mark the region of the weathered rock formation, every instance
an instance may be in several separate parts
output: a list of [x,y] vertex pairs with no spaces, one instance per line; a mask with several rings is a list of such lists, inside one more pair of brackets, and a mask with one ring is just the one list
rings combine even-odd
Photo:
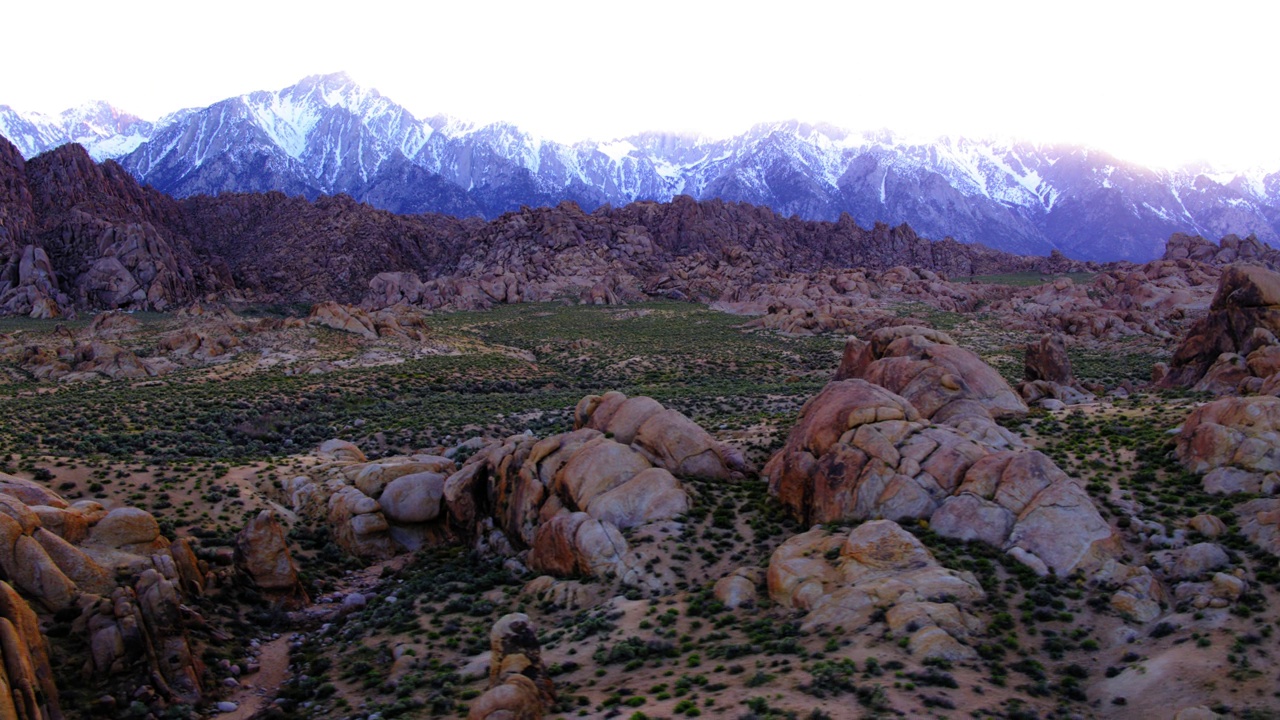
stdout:
[[1223,271],[1208,314],[1193,326],[1175,352],[1161,384],[1166,387],[1191,387],[1220,394],[1233,392],[1250,378],[1257,378],[1249,389],[1256,392],[1280,366],[1280,343],[1275,338],[1280,329],[1280,274],[1256,265],[1232,265]]
[[[577,407],[578,429],[539,440],[527,433],[484,445],[458,469],[447,458],[421,455],[385,458],[370,463],[356,446],[339,440],[326,441],[317,452],[319,461],[306,475],[282,481],[283,500],[308,521],[328,525],[337,544],[354,556],[376,561],[429,544],[465,542],[506,557],[517,567],[560,578],[614,577],[646,593],[669,592],[680,579],[658,556],[658,549],[647,541],[675,537],[681,529],[679,519],[691,508],[689,493],[675,475],[727,480],[739,477],[745,468],[738,452],[719,443],[690,420],[649,398],[609,394],[584,398]],[[534,590],[559,590],[539,585]]]
[[286,608],[297,609],[309,603],[309,598],[299,579],[298,572],[283,529],[273,512],[264,510],[248,522],[235,538],[235,561],[240,570],[266,595]]
[[867,342],[853,338],[848,341],[834,380],[858,378],[867,380],[905,398],[927,419],[955,414],[962,407],[980,406],[991,418],[1025,414],[1027,406],[997,372],[971,351],[958,347],[946,333],[922,327],[902,326],[876,330]]
[[[534,571],[560,577],[595,577],[613,574],[627,584],[652,593],[670,591],[678,579],[667,566],[654,567],[655,549],[639,540],[670,536],[681,528],[674,521],[690,509],[689,494],[662,461],[686,459],[679,453],[647,454],[640,449],[638,435],[630,446],[591,428],[584,428],[541,440],[519,435],[480,451],[446,482],[445,493],[451,523],[464,536],[484,538],[490,546],[507,547],[518,553],[528,548],[527,566]],[[727,477],[731,471],[722,464],[712,477]],[[628,530],[638,544],[628,543],[621,531]],[[689,421],[681,415],[676,425],[684,427]],[[668,411],[659,409],[656,415],[663,418]],[[649,398],[632,399],[654,403]]]
[[1183,465],[1193,472],[1206,473],[1206,486],[1221,492],[1260,492],[1267,475],[1280,471],[1280,444],[1276,440],[1280,431],[1280,398],[1271,396],[1240,398],[1221,398],[1193,410],[1184,422],[1177,437],[1176,452]]
[[1253,236],[1242,239],[1234,234],[1226,235],[1216,244],[1200,236],[1193,236],[1182,233],[1174,233],[1167,242],[1163,258],[1169,260],[1187,259],[1213,266],[1225,266],[1240,262],[1265,266],[1273,270],[1280,269],[1280,251],[1263,243]]
[[650,397],[630,397],[615,391],[599,396],[589,396],[580,401],[575,408],[575,429],[587,428],[603,432],[619,443],[632,446],[654,464],[676,475],[722,480],[742,477],[745,461],[737,449],[718,442],[705,431],[679,412],[665,408]]
[[862,523],[845,536],[818,529],[790,538],[773,553],[768,568],[769,596],[781,606],[805,611],[804,628],[839,628],[846,633],[858,632],[874,623],[881,610],[891,632],[908,638],[908,650],[922,660],[931,658],[958,661],[976,658],[976,652],[966,644],[972,636],[983,631],[983,623],[963,609],[963,605],[983,599],[986,595],[972,574],[944,569],[918,540],[889,519]]
[[934,296],[967,305],[968,294],[940,282],[938,272],[957,277],[979,273],[1069,267],[1062,259],[1018,257],[975,245],[924,240],[906,226],[861,228],[846,215],[836,222],[809,222],[747,204],[677,197],[668,203],[644,202],[586,213],[573,203],[512,212],[488,222],[429,214],[400,216],[361,204],[344,195],[307,200],[278,193],[199,195],[178,201],[139,185],[113,161],[96,166],[79,146],[66,146],[24,162],[11,143],[0,138],[0,259],[7,261],[0,279],[0,306],[7,312],[51,316],[77,308],[174,308],[215,292],[257,301],[361,303],[369,311],[401,303],[466,308],[567,297],[598,305],[626,302],[654,295],[705,301],[742,301],[738,289],[774,282],[789,284],[822,271],[856,268],[910,275],[904,285],[934,284]]
[[432,455],[396,456],[369,462],[359,447],[337,439],[324,442],[316,453],[321,462],[310,469],[308,475],[281,480],[282,500],[309,521],[329,526],[338,545],[349,554],[368,560],[387,559],[400,552],[416,550],[425,543],[442,541],[450,537],[440,500],[445,477],[456,468],[452,460]]
[[467,716],[469,720],[540,720],[554,705],[556,696],[554,686],[543,665],[536,629],[528,616],[522,613],[504,615],[495,623],[490,634],[491,648],[489,682],[488,690],[473,702]]
[[429,334],[423,313],[402,304],[373,311],[367,311],[361,308],[327,301],[312,306],[307,322],[345,332],[353,333],[370,340],[382,338],[397,338],[418,341],[424,341]]
[[1025,379],[1017,388],[1020,395],[1028,402],[1051,408],[1057,406],[1080,404],[1094,401],[1094,396],[1079,386],[1075,379],[1063,337],[1057,334],[1044,335],[1038,342],[1027,345],[1024,363]]
[[2,653],[0,664],[0,717],[18,720],[61,720],[62,716],[58,691],[54,680],[47,641],[40,631],[39,618],[24,599],[6,582],[0,580],[0,646]]
[[95,164],[79,145],[67,145],[24,162],[13,157],[13,146],[0,139],[0,180],[1,224],[5,225],[0,250],[8,260],[0,279],[0,306],[10,313],[52,316],[79,307],[166,309],[189,303],[202,292],[215,291],[229,284],[214,262],[198,257],[190,245],[183,212],[172,198],[141,186],[115,162]]
[[185,540],[168,541],[149,512],[123,506],[109,511],[94,501],[70,503],[37,483],[0,474],[0,571],[9,582],[0,584],[0,629],[4,646],[4,667],[19,717],[60,718],[45,644],[35,621],[35,611],[73,614],[75,631],[85,636],[90,652],[85,671],[96,676],[116,675],[144,668],[147,681],[165,698],[190,703],[200,699],[203,665],[191,649],[186,632],[187,617],[195,614],[183,605],[183,598],[203,593],[207,572]]
[[[906,397],[863,379],[836,380],[806,404],[786,443],[764,469],[771,493],[804,524],[882,518],[894,520],[927,519],[940,535],[993,544],[1040,572],[1065,574],[1105,559],[1116,540],[1077,479],[1067,476],[1042,454],[1025,450],[1020,440],[994,423],[990,414],[1014,410],[1020,402],[992,369],[954,346],[934,344],[930,335],[906,334],[902,328],[874,335],[870,343],[849,342],[839,376],[855,374],[888,382],[920,399],[932,416]],[[950,353],[936,355],[878,349],[950,347]]]

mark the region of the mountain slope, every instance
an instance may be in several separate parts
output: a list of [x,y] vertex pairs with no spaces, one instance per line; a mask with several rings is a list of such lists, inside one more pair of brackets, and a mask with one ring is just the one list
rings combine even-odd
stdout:
[[[79,145],[65,145],[25,161],[15,147],[0,137],[0,313],[48,317],[75,310],[110,308],[166,310],[212,295],[254,302],[359,302],[382,288],[404,287],[426,306],[483,307],[496,303],[588,296],[606,303],[657,295],[710,301],[733,298],[768,280],[846,268],[881,270],[904,264],[960,275],[1041,269],[1062,261],[1015,256],[979,245],[925,240],[906,225],[861,228],[847,215],[832,223],[783,216],[764,206],[678,196],[670,203],[644,201],[588,213],[572,202],[507,213],[491,221],[437,214],[400,215],[339,195],[308,199],[279,192],[202,194],[179,200],[137,182],[115,161],[94,162]],[[469,198],[431,174],[421,188],[437,183],[431,202],[465,203]],[[426,173],[403,158],[383,163],[383,172]],[[208,147],[218,130],[190,139],[193,146]],[[228,155],[213,154],[201,168],[228,164]],[[233,120],[244,106],[227,106],[225,117]]]
[[114,157],[139,180],[176,196],[274,190],[310,198],[339,193],[400,213],[437,212],[493,218],[505,212],[569,200],[586,209],[645,200],[668,201],[681,194],[766,205],[785,215],[834,221],[846,212],[860,224],[907,222],[927,237],[951,237],[1020,253],[1048,254],[1053,249],[1084,260],[1145,260],[1160,255],[1165,238],[1177,231],[1216,236],[1233,233],[1280,245],[1280,173],[1256,171],[1225,176],[1203,167],[1167,173],[1125,163],[1103,152],[1080,147],[943,138],[927,143],[906,143],[885,132],[856,134],[828,126],[789,122],[760,125],[737,137],[717,140],[651,133],[619,140],[566,145],[533,136],[506,122],[477,126],[440,115],[421,120],[375,90],[363,88],[344,74],[312,76],[280,91],[251,93],[144,123],[103,105],[66,112],[57,118],[21,115],[0,106],[0,133],[10,134],[26,157],[63,142],[84,141],[94,157]]

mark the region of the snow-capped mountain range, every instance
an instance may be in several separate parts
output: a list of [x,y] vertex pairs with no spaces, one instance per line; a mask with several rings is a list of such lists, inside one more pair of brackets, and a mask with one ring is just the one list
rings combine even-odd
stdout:
[[828,126],[789,122],[760,125],[737,137],[718,140],[654,133],[606,142],[557,143],[533,136],[508,123],[476,125],[442,115],[420,119],[376,91],[362,87],[343,74],[308,77],[286,89],[232,97],[205,108],[181,110],[150,124],[101,102],[53,115],[22,114],[0,105],[0,130],[27,158],[70,141],[82,144],[96,160],[115,159],[141,181],[176,196],[274,190],[311,197],[340,193],[400,213],[434,212],[491,217],[517,208],[573,200],[586,209],[648,199],[665,201],[681,194],[766,205],[783,214],[830,221],[847,212],[860,224],[907,222],[923,236],[954,238],[1019,253],[1045,255],[1055,248],[1076,259],[1143,261],[1159,255],[1171,232],[1254,235],[1265,242],[1280,246],[1280,170],[1225,174],[1206,168],[1167,171],[1144,168],[1085,147],[945,138],[926,143],[904,143],[889,133],[852,133]]

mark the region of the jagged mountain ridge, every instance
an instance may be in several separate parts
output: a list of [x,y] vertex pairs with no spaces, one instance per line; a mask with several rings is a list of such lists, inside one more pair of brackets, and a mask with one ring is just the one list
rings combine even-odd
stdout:
[[[613,141],[564,145],[533,136],[508,123],[475,126],[440,115],[421,120],[375,90],[364,89],[343,74],[310,77],[278,92],[256,92],[167,116],[156,123],[122,125],[129,141],[92,140],[87,146],[96,159],[114,157],[139,180],[176,196],[276,190],[308,197],[340,193],[400,213],[434,212],[491,218],[524,206],[554,205],[568,199],[588,210],[642,200],[669,201],[679,194],[767,205],[782,214],[832,222],[846,212],[862,225],[907,223],[927,237],[952,237],[1018,253],[1045,255],[1055,248],[1071,257],[1093,260],[1145,260],[1159,255],[1172,232],[1255,235],[1264,242],[1280,245],[1280,172],[1225,175],[1206,170],[1153,171],[1083,147],[943,138],[931,143],[903,143],[887,133],[852,134],[833,127],[792,122],[760,125],[738,137],[717,141],[654,133]],[[0,106],[0,134],[15,135],[25,156],[80,137],[52,122],[30,131],[19,114]]]
[[430,306],[468,307],[598,293],[611,302],[657,295],[714,301],[760,283],[833,269],[860,267],[880,270],[906,264],[956,275],[1049,268],[1067,264],[1064,258],[1018,257],[980,245],[922,239],[909,226],[861,228],[846,214],[836,223],[782,216],[767,207],[678,196],[670,203],[645,201],[587,212],[570,202],[504,214],[492,221],[438,214],[398,215],[340,195],[308,199],[279,192],[200,195],[178,200],[139,183],[114,161],[94,163],[83,147],[68,144],[25,161],[15,146],[0,138],[0,312],[46,317],[77,309],[122,308],[166,310],[209,297],[256,302],[362,301],[390,283],[431,289],[413,301]]

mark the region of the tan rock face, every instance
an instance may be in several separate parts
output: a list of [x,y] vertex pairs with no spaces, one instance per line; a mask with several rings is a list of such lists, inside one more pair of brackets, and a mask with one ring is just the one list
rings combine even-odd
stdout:
[[962,609],[963,604],[983,599],[985,593],[970,573],[958,573],[942,568],[918,540],[892,521],[879,520],[863,523],[844,537],[822,530],[813,530],[788,540],[773,553],[767,575],[769,596],[780,605],[807,611],[804,622],[806,629],[839,627],[846,632],[856,632],[872,624],[878,611],[887,609],[886,620],[894,630],[910,637],[909,648],[923,659],[931,657],[960,660],[977,656],[966,644],[971,635],[983,629],[980,621]]
[[1250,541],[1275,555],[1280,555],[1280,499],[1256,499],[1243,504],[1236,508],[1236,514],[1240,520],[1240,530]]
[[151,514],[139,509],[126,507],[114,509],[94,525],[90,532],[88,543],[113,548],[122,548],[128,546],[153,544],[160,536],[159,524]]
[[624,483],[591,499],[585,508],[589,515],[612,524],[622,531],[652,522],[673,518],[686,513],[690,507],[690,499],[678,480],[663,468],[648,468],[637,473]]
[[322,443],[318,448],[318,452],[340,462],[362,463],[367,461],[366,457],[359,447],[349,442],[337,439],[332,439]]
[[[73,631],[86,637],[92,655],[87,672],[102,676],[133,672],[141,663],[148,668],[147,679],[165,699],[189,703],[199,700],[201,664],[191,652],[186,635],[186,613],[182,608],[184,594],[199,594],[205,585],[205,575],[185,539],[171,543],[159,534],[157,521],[142,509],[122,507],[108,512],[97,503],[82,501],[73,506],[46,489],[12,477],[0,491],[0,570],[13,585],[0,581],[0,644],[4,647],[0,676],[7,679],[16,717],[49,720],[61,719],[48,653],[33,607],[54,611],[81,609]],[[29,507],[22,498],[39,501],[43,504]],[[56,532],[42,526],[47,519]]]
[[1204,472],[1230,466],[1249,472],[1268,473],[1280,470],[1280,445],[1276,441],[1280,428],[1280,398],[1269,396],[1242,398],[1225,398],[1214,401],[1193,410],[1184,422],[1177,438],[1176,453],[1185,467],[1194,472]]
[[436,519],[442,511],[442,501],[445,475],[433,472],[420,472],[403,475],[393,480],[387,485],[378,498],[384,514],[390,522],[407,523],[425,523]]
[[575,428],[590,428],[613,436],[613,440],[638,450],[653,464],[679,476],[692,476],[723,480],[741,477],[744,467],[741,453],[717,441],[708,433],[679,412],[665,408],[652,398],[642,397],[629,398],[621,393],[611,392],[601,396],[588,396],[579,402],[575,410]]
[[993,417],[1026,414],[1026,405],[998,373],[970,351],[959,347],[944,333],[926,328],[906,326],[877,330],[858,352],[847,347],[844,358],[836,374],[836,379],[861,378],[904,397],[928,420],[952,402],[970,400],[977,402]]
[[252,580],[253,584],[278,601],[289,607],[300,607],[308,603],[309,599],[299,579],[297,568],[289,548],[284,530],[272,512],[264,510],[248,522],[236,537],[235,546],[235,560],[238,567]]
[[[984,406],[972,399],[954,400],[933,416],[946,424],[927,423],[911,402],[863,379],[835,381],[806,404],[785,445],[764,468],[770,490],[801,522],[814,523],[885,518],[896,520],[927,519],[938,533],[959,539],[980,540],[1010,552],[1042,572],[1052,569],[1063,574],[1108,556],[1116,545],[1112,532],[1082,488],[1039,452],[1003,449],[1021,443],[994,425]],[[889,335],[879,339],[892,345],[914,337]]]
[[335,542],[351,555],[372,560],[381,560],[393,557],[398,552],[389,532],[390,526],[377,501],[353,487],[341,486],[329,496],[327,504],[327,522],[333,530]]
[[757,590],[763,583],[763,575],[758,568],[741,568],[717,581],[713,589],[715,598],[729,609],[734,609],[742,607],[753,607],[758,603],[759,595]]

